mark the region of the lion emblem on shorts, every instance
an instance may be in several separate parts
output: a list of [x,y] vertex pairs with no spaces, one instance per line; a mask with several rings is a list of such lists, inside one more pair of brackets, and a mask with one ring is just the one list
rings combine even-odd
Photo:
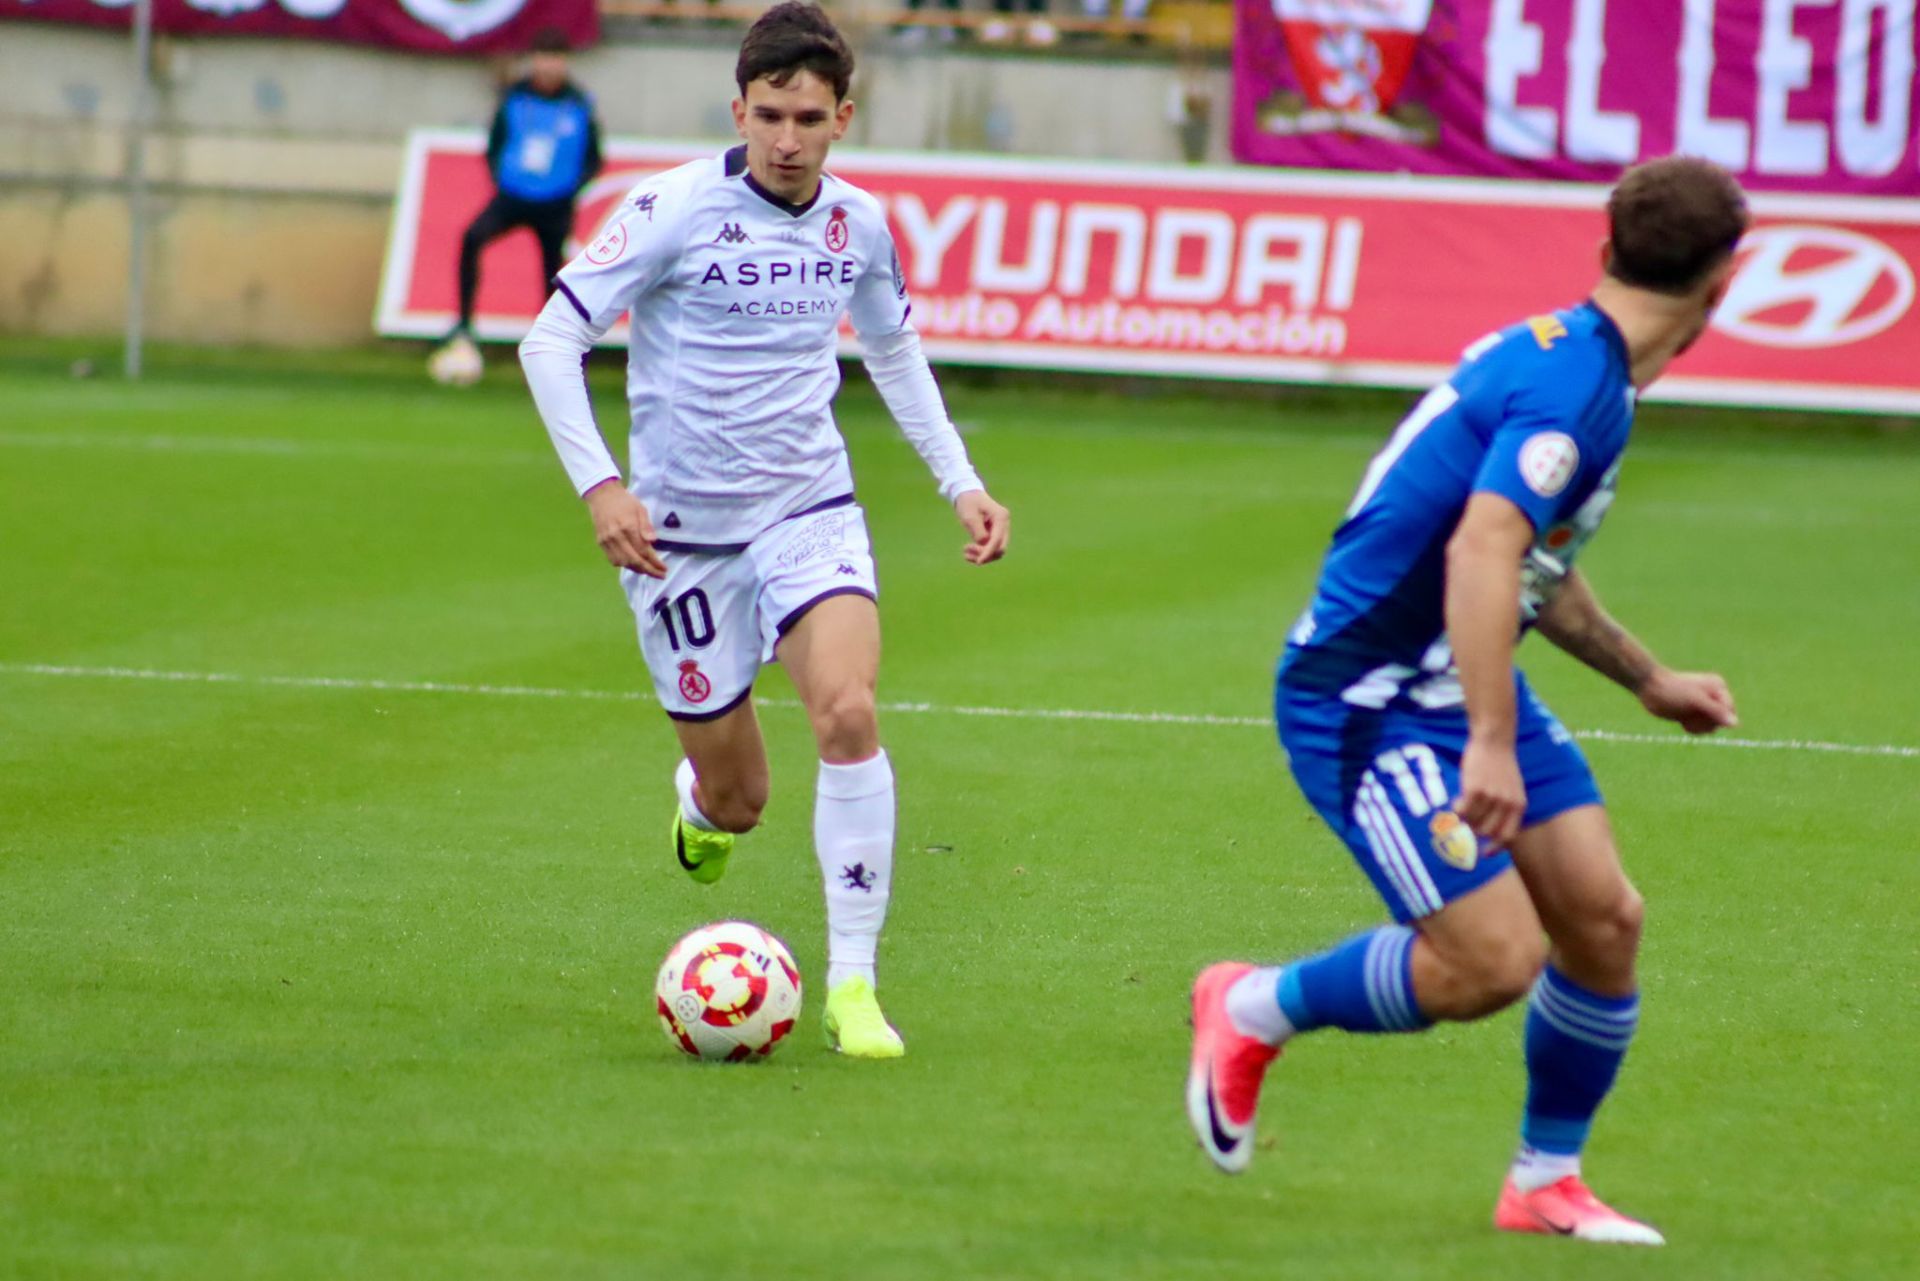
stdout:
[[694,660],[684,660],[679,665],[680,674],[678,685],[681,696],[691,703],[698,704],[705,702],[711,696],[712,688],[709,678],[698,670],[698,663]]

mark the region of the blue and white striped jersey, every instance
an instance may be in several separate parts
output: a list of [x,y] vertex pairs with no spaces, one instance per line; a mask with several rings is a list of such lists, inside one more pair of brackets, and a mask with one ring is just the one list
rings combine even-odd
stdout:
[[1452,376],[1425,396],[1371,463],[1325,558],[1315,597],[1291,634],[1280,668],[1281,685],[1296,692],[1336,697],[1353,708],[1454,707],[1463,702],[1444,625],[1445,548],[1473,492],[1491,492],[1511,500],[1529,518],[1537,535],[1522,570],[1522,627],[1531,623],[1600,524],[1609,505],[1636,403],[1624,340],[1614,323],[1590,301],[1553,314],[1536,317],[1474,343]]

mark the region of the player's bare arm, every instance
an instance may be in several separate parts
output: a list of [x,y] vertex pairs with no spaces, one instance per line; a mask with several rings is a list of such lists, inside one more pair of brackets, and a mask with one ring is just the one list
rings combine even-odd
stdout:
[[992,498],[984,489],[968,491],[957,496],[954,504],[956,515],[969,534],[970,541],[963,554],[969,563],[977,565],[989,564],[1003,557],[1008,544],[1010,516],[1008,510]]
[[1513,654],[1519,631],[1520,564],[1535,532],[1527,517],[1508,499],[1481,492],[1471,497],[1446,550],[1445,622],[1466,702],[1470,737],[1462,758],[1460,795],[1454,810],[1478,834],[1499,846],[1518,832],[1527,799],[1514,749],[1516,719]]
[[654,546],[656,532],[645,504],[628,490],[617,476],[590,488],[583,497],[589,508],[597,542],[612,565],[659,579],[666,576],[666,567]]
[[1679,723],[1688,733],[1705,734],[1738,723],[1733,698],[1725,680],[1716,673],[1675,672],[1661,664],[1651,651],[1605,611],[1585,578],[1576,570],[1570,575],[1537,620],[1536,627],[1552,644],[1636,695],[1650,714]]

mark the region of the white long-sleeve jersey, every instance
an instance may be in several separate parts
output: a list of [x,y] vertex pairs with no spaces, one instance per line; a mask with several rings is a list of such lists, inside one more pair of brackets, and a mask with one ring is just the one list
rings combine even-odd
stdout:
[[845,446],[830,411],[840,380],[836,354],[839,319],[850,314],[874,382],[904,433],[929,465],[946,499],[982,486],[944,407],[910,320],[905,281],[880,203],[867,193],[825,173],[814,201],[799,207],[766,191],[747,172],[744,147],[684,165],[638,183],[592,244],[556,277],[556,289],[519,351],[539,411],[577,493],[621,474],[594,423],[583,376],[584,355],[624,311],[631,315],[627,388],[631,419],[629,490],[647,504],[663,548],[690,551],[736,550],[789,515],[846,498],[854,489]]

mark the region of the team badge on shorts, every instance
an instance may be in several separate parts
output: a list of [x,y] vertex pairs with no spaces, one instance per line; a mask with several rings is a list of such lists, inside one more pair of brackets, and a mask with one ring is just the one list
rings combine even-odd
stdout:
[[846,251],[850,238],[845,207],[836,206],[831,210],[829,222],[825,230],[825,243],[828,250],[834,253],[842,253]]
[[698,670],[698,663],[694,660],[683,660],[679,665],[680,674],[678,685],[681,695],[690,703],[699,704],[704,702],[711,696],[712,688],[710,680]]
[[1470,871],[1477,861],[1479,853],[1478,841],[1472,830],[1451,811],[1444,810],[1435,814],[1430,821],[1431,844],[1436,856],[1449,865],[1463,872]]

